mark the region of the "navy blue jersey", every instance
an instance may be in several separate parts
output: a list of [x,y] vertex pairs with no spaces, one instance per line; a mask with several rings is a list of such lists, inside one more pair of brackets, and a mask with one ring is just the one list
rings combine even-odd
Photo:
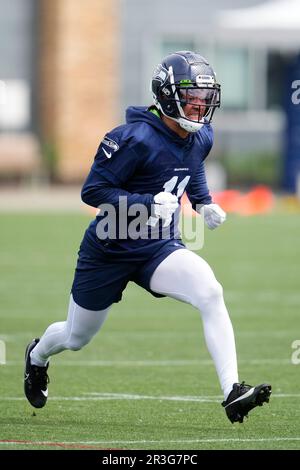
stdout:
[[[169,191],[176,195],[179,201],[185,190],[194,208],[198,204],[210,204],[211,200],[206,182],[204,162],[213,144],[213,133],[211,125],[204,125],[197,133],[191,133],[184,139],[168,128],[158,116],[145,107],[132,107],[127,109],[126,118],[126,124],[118,127],[107,133],[100,145],[90,172],[82,190],[82,199],[86,204],[96,207],[106,204],[112,204],[116,209],[117,214],[121,211],[120,204],[120,195],[127,206],[126,210],[135,204],[143,204],[148,210],[143,229],[149,232],[153,219],[151,210],[154,196],[163,191]],[[112,256],[121,256],[128,259],[147,259],[165,243],[163,221],[154,221],[158,233],[153,237],[133,239],[120,234],[118,230],[112,234],[108,232],[108,238],[101,241],[97,235],[97,226],[107,215],[102,209],[100,213],[87,229],[83,243],[85,250],[95,257],[99,249]],[[169,238],[180,238],[177,228],[178,212],[177,210],[168,229]],[[128,218],[128,224],[134,219],[134,216]]]

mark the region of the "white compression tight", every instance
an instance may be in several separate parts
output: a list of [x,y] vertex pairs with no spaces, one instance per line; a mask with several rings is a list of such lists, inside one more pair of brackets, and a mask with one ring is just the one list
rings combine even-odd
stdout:
[[157,268],[152,276],[150,284],[151,290],[185,302],[191,304],[199,310],[201,314],[203,323],[206,344],[216,368],[222,390],[226,399],[232,388],[233,383],[238,382],[238,378],[236,352],[234,336],[232,325],[224,302],[222,286],[217,281],[211,268],[201,257],[186,249],[180,249],[170,254]]
[[[180,249],[169,255],[157,268],[152,276],[150,286],[153,291],[191,304],[199,310],[202,316],[206,344],[214,362],[222,389],[226,398],[232,388],[232,384],[238,381],[237,365],[234,336],[231,322],[223,298],[222,287],[217,281],[210,267],[201,257],[186,249]],[[71,295],[67,320],[63,322],[58,322],[49,326],[37,345],[31,353],[31,363],[40,366],[45,366],[51,356],[67,349],[78,350],[88,343],[101,327],[110,308],[100,311],[91,311],[83,308],[76,304]]]
[[101,327],[107,315],[109,308],[99,311],[91,311],[83,308],[75,303],[71,294],[67,320],[63,322],[57,322],[50,325],[45,332],[37,345],[31,352],[31,363],[40,366],[45,366],[49,359],[49,357],[67,349],[72,350],[79,350],[88,343]]

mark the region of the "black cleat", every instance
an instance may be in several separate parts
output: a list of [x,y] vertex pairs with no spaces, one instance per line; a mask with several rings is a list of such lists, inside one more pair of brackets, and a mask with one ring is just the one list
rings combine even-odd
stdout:
[[262,384],[255,387],[245,384],[245,382],[233,384],[232,390],[227,398],[228,399],[221,404],[225,409],[228,418],[232,423],[237,422],[243,423],[244,417],[248,417],[248,412],[257,406],[262,406],[264,402],[268,404],[271,393],[271,385],[267,384]]
[[47,401],[48,393],[47,385],[49,382],[49,378],[47,374],[48,365],[44,367],[40,367],[35,365],[32,365],[30,359],[30,353],[40,340],[35,338],[31,343],[28,344],[26,349],[25,356],[24,386],[24,391],[27,398],[31,405],[36,408],[40,408],[44,407]]

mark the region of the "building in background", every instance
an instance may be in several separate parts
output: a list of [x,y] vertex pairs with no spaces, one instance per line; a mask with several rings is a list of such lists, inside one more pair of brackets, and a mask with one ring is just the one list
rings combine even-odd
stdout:
[[37,96],[35,92],[37,85],[36,38],[37,34],[36,29],[37,21],[35,4],[33,0],[14,0],[10,1],[2,0],[0,15],[0,138],[0,176],[2,181],[6,178],[29,175],[38,169],[40,164],[40,153],[37,136],[37,117],[36,113],[37,107]]
[[1,0],[0,29],[0,49],[1,53],[0,70],[0,90],[2,98],[0,104],[0,179],[9,178],[13,176],[29,176],[41,171],[63,182],[75,182],[82,181],[89,168],[98,143],[109,128],[117,123],[119,104],[119,46],[120,42],[117,0],[106,2],[99,0]]
[[[57,180],[65,182],[80,182],[85,177],[98,144],[107,130],[125,119],[126,106],[152,103],[149,84],[153,68],[163,56],[175,50],[192,49],[205,55],[212,64],[222,85],[222,108],[215,116],[216,137],[212,162],[218,162],[219,166],[214,173],[221,174],[220,167],[225,168],[229,183],[250,184],[260,182],[279,186],[283,180],[284,165],[279,157],[284,151],[286,75],[300,50],[300,39],[281,47],[282,40],[273,45],[267,33],[261,42],[238,39],[238,33],[232,28],[226,31],[222,26],[221,15],[228,10],[258,7],[266,2],[262,0],[191,0],[186,3],[179,0],[64,0],[1,0],[0,32],[0,107],[0,179],[14,159],[20,162],[25,140],[28,147],[27,155],[29,167],[33,168],[40,162]],[[8,101],[4,107],[1,98],[5,94]],[[285,184],[287,188],[295,190],[294,186]]]

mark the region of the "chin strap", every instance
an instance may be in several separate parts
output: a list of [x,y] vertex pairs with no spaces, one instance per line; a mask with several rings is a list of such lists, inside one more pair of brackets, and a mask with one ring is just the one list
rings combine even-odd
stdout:
[[187,121],[184,119],[181,118],[177,120],[181,128],[182,128],[188,132],[196,132],[200,130],[203,127],[204,123],[194,123]]

